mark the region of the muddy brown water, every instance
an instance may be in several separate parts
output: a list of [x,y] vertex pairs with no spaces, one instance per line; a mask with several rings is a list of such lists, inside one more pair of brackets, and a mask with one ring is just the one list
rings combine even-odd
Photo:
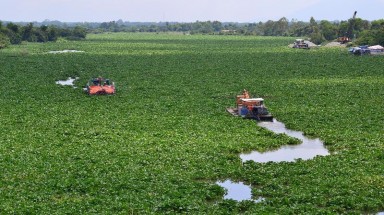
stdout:
[[284,124],[274,119],[273,122],[259,122],[258,125],[267,129],[277,134],[281,134],[283,133],[291,137],[299,139],[303,143],[296,145],[285,145],[280,148],[276,150],[264,152],[253,151],[249,153],[240,154],[240,158],[241,158],[243,162],[250,160],[261,163],[271,162],[281,162],[283,161],[292,162],[298,159],[306,160],[311,159],[317,156],[325,156],[330,154],[326,148],[321,140],[317,138],[312,139],[304,136],[302,132],[298,131],[294,131],[286,128]]
[[247,185],[246,185],[242,182],[234,182],[230,180],[227,180],[223,182],[216,182],[218,185],[226,189],[227,193],[224,197],[224,199],[231,199],[236,201],[251,200],[257,203],[261,202],[265,200],[264,198],[260,197],[258,199],[254,199],[252,198],[251,187]]

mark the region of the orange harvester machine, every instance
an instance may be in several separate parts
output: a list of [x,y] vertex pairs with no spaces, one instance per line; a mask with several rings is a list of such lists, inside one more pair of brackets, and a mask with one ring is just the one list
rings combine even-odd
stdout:
[[264,105],[264,99],[262,98],[250,98],[248,90],[244,90],[242,95],[238,95],[236,98],[236,102],[237,108],[236,106],[235,112],[237,112],[237,115],[247,118],[249,118],[264,121],[272,121],[274,117],[270,114],[269,114],[267,109]]
[[99,78],[95,78],[90,80],[87,85],[86,90],[89,95],[111,95],[115,93],[115,86],[113,82],[108,79],[104,79],[100,77]]

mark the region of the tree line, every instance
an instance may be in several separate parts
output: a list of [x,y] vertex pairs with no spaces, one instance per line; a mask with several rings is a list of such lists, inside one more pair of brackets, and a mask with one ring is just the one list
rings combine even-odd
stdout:
[[10,44],[19,44],[23,41],[38,42],[56,41],[58,37],[62,37],[70,39],[81,39],[85,38],[87,33],[118,32],[180,32],[186,34],[211,34],[226,35],[231,34],[242,35],[275,36],[304,37],[317,44],[327,41],[331,41],[344,36],[354,39],[355,45],[374,45],[379,44],[384,46],[384,19],[370,21],[359,18],[353,18],[343,21],[330,21],[324,20],[316,21],[312,16],[308,22],[295,20],[296,19],[289,20],[284,17],[276,21],[269,20],[265,22],[251,23],[241,23],[210,21],[198,21],[190,23],[166,22],[148,22],[144,23],[136,22],[125,22],[121,20],[98,23],[64,23],[57,21],[51,21],[47,20],[40,23],[21,23],[17,24],[10,22],[3,24],[0,20],[0,48],[4,47]]
[[86,37],[87,31],[84,27],[78,26],[70,28],[63,28],[52,25],[49,26],[45,25],[35,26],[31,23],[24,25],[17,24],[10,22],[3,24],[0,20],[0,49],[6,47],[11,44],[21,44],[22,41],[35,42],[41,42],[56,41],[60,37],[66,38],[72,40],[84,39]]
[[97,26],[93,26],[90,28],[93,33],[108,32],[181,32],[191,34],[234,34],[247,35],[270,36],[278,36],[301,37],[309,38],[313,42],[317,44],[327,41],[331,41],[344,36],[354,39],[356,44],[379,44],[384,45],[384,19],[372,21],[364,20],[360,18],[351,19],[344,21],[330,21],[326,20],[316,21],[312,16],[308,22],[300,21],[294,19],[290,21],[284,17],[276,21],[269,20],[265,22],[251,23],[224,23],[217,21],[197,21],[193,23],[172,23],[168,22],[162,23],[146,23],[142,24],[138,23],[134,24],[127,22],[118,21],[104,22]]

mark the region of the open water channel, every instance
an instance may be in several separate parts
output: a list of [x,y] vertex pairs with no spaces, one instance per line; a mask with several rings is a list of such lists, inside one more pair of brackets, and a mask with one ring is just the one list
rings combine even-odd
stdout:
[[311,159],[317,156],[324,156],[329,155],[329,151],[325,148],[324,144],[320,139],[316,138],[312,139],[304,136],[302,132],[298,131],[294,131],[286,128],[284,124],[274,119],[273,122],[259,122],[258,125],[267,129],[277,134],[285,134],[291,137],[299,139],[303,143],[296,145],[285,145],[280,148],[276,150],[264,152],[263,153],[256,151],[249,153],[244,153],[240,155],[243,162],[250,160],[261,163],[270,162],[279,162],[286,161],[290,162],[294,161],[298,159],[306,160]]
[[[277,134],[285,134],[291,137],[299,139],[302,143],[297,145],[285,145],[276,150],[268,151],[263,153],[256,151],[240,154],[240,157],[244,163],[245,161],[251,160],[258,163],[275,162],[283,162],[281,161],[293,162],[297,159],[307,160],[313,158],[317,156],[325,156],[330,154],[326,148],[321,140],[317,138],[312,139],[304,136],[302,132],[298,131],[294,131],[286,128],[284,124],[274,119],[272,122],[259,122],[258,125],[267,129]],[[227,194],[224,197],[224,199],[233,199],[237,201],[248,200],[252,200],[251,187],[246,185],[241,182],[236,183],[229,180],[223,182],[215,183],[223,187],[227,190]],[[254,202],[260,202],[266,199],[260,197]]]

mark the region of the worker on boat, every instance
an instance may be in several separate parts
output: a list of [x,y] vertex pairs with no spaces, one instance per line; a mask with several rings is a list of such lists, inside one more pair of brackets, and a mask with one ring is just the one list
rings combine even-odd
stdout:
[[248,99],[249,97],[250,99],[249,93],[245,88],[243,91],[244,98]]
[[92,81],[95,86],[99,86],[101,83],[101,78],[100,77],[98,78],[94,78]]

